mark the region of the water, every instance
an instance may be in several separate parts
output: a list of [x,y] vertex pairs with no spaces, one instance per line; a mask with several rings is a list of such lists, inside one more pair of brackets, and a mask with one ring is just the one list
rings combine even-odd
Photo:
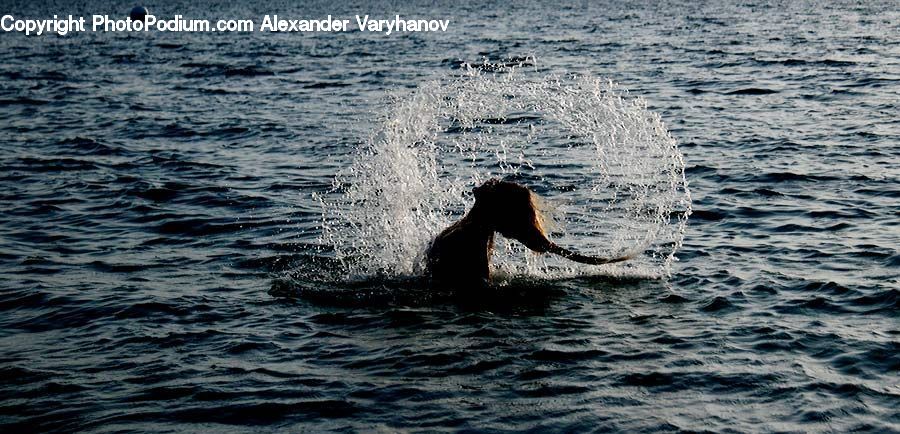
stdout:
[[[658,116],[647,110],[645,100],[628,97],[611,82],[584,76],[542,76],[514,67],[500,67],[489,74],[480,73],[481,67],[466,66],[465,73],[421,84],[417,90],[398,95],[389,104],[372,138],[361,146],[350,167],[336,175],[334,190],[320,197],[324,216],[320,244],[333,247],[339,260],[351,265],[350,273],[365,276],[384,274],[398,276],[423,274],[424,254],[433,238],[462,214],[473,200],[470,190],[491,177],[528,183],[539,193],[552,196],[540,198],[546,215],[552,218],[553,231],[564,236],[564,244],[579,242],[579,250],[606,257],[638,254],[634,260],[608,267],[582,266],[547,255],[535,259],[521,244],[501,240],[494,265],[497,271],[510,275],[549,278],[582,274],[625,274],[652,277],[667,276],[681,243],[690,207],[690,195],[685,180],[683,156]],[[318,274],[336,274],[336,280],[345,280],[346,271],[329,273],[325,270]]]
[[[1,37],[0,274],[0,424],[4,431],[545,430],[900,431],[900,324],[897,319],[900,272],[898,101],[900,94],[900,3],[732,2],[718,5],[622,3],[555,5],[500,2],[481,5],[373,3],[359,8],[317,3],[300,9],[285,2],[208,7],[202,1],[148,6],[159,16],[260,19],[263,14],[312,17],[361,13],[452,19],[448,33],[398,35],[346,34],[89,34],[35,38],[5,33]],[[614,80],[628,101],[643,98],[682,152],[693,211],[672,264],[662,252],[674,251],[686,190],[655,187],[644,191],[676,210],[661,226],[649,215],[614,211],[611,230],[594,230],[603,219],[577,211],[604,202],[603,188],[587,194],[588,184],[605,182],[602,171],[574,154],[550,117],[529,115],[465,130],[470,153],[446,151],[463,139],[431,126],[450,121],[441,108],[434,124],[417,123],[426,113],[397,114],[404,107],[433,108],[410,95],[427,95],[435,82],[496,84],[512,74],[495,71],[504,63],[525,64],[513,78],[536,86],[572,76]],[[663,227],[633,268],[611,266],[591,274],[501,246],[501,287],[470,297],[431,292],[414,276],[415,248],[430,231],[464,209],[472,179],[506,174],[532,186],[559,212],[558,240],[575,248],[619,250],[642,242],[646,228]],[[444,210],[396,227],[405,234],[370,228],[376,239],[358,239],[338,227],[349,184],[360,176],[394,188]],[[429,180],[413,193],[359,168],[359,156],[379,139],[387,119],[402,119],[431,135],[443,173],[398,172],[400,180]],[[131,4],[14,4],[16,16],[126,14]],[[624,146],[601,161],[639,161]],[[566,98],[547,98],[542,113],[552,113]],[[544,159],[529,138],[558,153]],[[655,131],[647,120],[626,131]],[[448,182],[439,195],[433,193],[434,179]],[[482,71],[473,83],[464,63]],[[471,164],[470,152],[483,152],[483,163]],[[394,162],[422,163],[402,152]],[[361,255],[384,248],[392,255]]]

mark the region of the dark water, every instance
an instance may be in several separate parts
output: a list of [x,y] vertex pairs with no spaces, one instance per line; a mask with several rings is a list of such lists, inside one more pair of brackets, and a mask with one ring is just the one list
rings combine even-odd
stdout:
[[[227,7],[199,2],[148,6],[161,17],[260,19],[264,13],[311,17],[362,13],[452,19],[446,34],[85,34],[31,38],[9,33],[0,34],[0,354],[0,427],[1,431],[489,430],[592,431],[900,431],[900,115],[900,3],[874,2],[745,2],[716,5],[605,2],[564,6],[504,2],[464,6],[452,4],[291,5],[285,2]],[[310,193],[326,191],[369,131],[385,91],[413,87],[427,78],[452,72],[460,63],[535,55],[539,71],[588,73],[612,78],[647,100],[666,122],[685,154],[695,210],[671,280],[615,280],[601,277],[524,283],[474,300],[432,296],[423,288],[375,294],[378,281],[364,283],[351,298],[300,299],[269,292],[282,273],[328,261],[328,246],[317,246],[321,211]],[[101,13],[122,16],[130,4],[29,5],[19,2],[2,10],[20,17]]]

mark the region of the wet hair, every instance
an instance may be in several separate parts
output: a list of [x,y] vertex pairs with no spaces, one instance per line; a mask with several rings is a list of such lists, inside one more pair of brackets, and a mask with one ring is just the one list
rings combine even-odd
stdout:
[[545,227],[545,219],[540,206],[538,196],[529,189],[516,183],[494,179],[491,179],[473,190],[476,201],[475,206],[487,213],[489,221],[493,229],[508,238],[518,240],[532,250],[539,252],[546,252],[550,246]]
[[475,204],[465,216],[437,235],[427,251],[427,267],[432,279],[438,282],[453,282],[478,285],[490,281],[490,264],[493,247],[494,233],[498,232],[505,237],[519,241],[531,250],[541,253],[548,252],[576,262],[597,265],[623,261],[632,258],[636,253],[610,258],[583,255],[555,244],[547,236],[540,198],[528,188],[512,182],[492,179],[473,189]]

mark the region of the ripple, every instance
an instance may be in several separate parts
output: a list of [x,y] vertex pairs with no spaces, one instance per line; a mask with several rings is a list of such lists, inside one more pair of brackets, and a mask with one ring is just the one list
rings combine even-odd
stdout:
[[[458,15],[448,32],[424,35],[328,34],[78,33],[29,37],[11,32],[0,39],[0,147],[0,432],[241,431],[738,432],[896,432],[900,275],[897,145],[896,7],[878,2],[810,8],[792,2],[641,8],[622,3],[551,4],[404,4],[401,16]],[[648,198],[632,202],[648,224],[637,228],[602,207],[591,208],[595,228],[583,237],[572,237],[586,222],[568,219],[553,232],[560,242],[585,243],[618,233],[636,233],[689,217],[684,206],[667,209],[641,192],[656,171],[636,171],[650,154],[642,143],[660,134],[680,149],[694,209],[667,278],[614,278],[602,267],[563,271],[545,257],[518,251],[493,287],[451,292],[433,291],[425,279],[383,272],[422,251],[384,252],[382,266],[356,275],[353,260],[322,240],[323,202],[335,196],[334,174],[347,172],[358,144],[389,138],[378,133],[410,136],[411,150],[432,144],[459,145],[458,162],[426,166],[441,182],[433,190],[437,231],[467,204],[471,166],[533,185],[562,213],[585,205],[584,197]],[[571,95],[542,93],[533,103],[571,102],[557,108],[582,129],[552,136],[546,118],[504,99],[552,75],[564,82],[570,73],[609,77],[621,85],[605,105],[587,104]],[[388,181],[358,199],[390,204],[376,233],[405,238],[414,229],[426,243],[434,233],[398,218],[425,210],[400,193],[385,203],[383,194],[416,187],[416,176],[404,165],[385,165]],[[465,98],[395,103],[436,78],[459,79],[474,73],[511,86],[472,88]],[[18,17],[48,17],[60,12],[47,2],[17,2],[8,12]],[[353,17],[352,4],[304,4],[308,16]],[[176,12],[190,18],[208,15],[210,3],[182,3]],[[658,114],[660,129],[628,129],[649,119],[609,116]],[[92,0],[69,5],[77,17],[106,8]],[[237,1],[226,8],[237,17],[255,15],[258,7]],[[266,12],[290,19],[297,8],[276,2]],[[382,240],[349,235],[340,247],[371,245]],[[619,97],[641,110],[607,112]],[[457,184],[458,206],[439,201]],[[659,235],[659,246],[673,251],[677,239]],[[448,115],[434,123],[429,107]],[[614,242],[597,242],[597,250],[612,249]],[[550,276],[523,278],[539,268]],[[393,125],[384,119],[416,119]]]

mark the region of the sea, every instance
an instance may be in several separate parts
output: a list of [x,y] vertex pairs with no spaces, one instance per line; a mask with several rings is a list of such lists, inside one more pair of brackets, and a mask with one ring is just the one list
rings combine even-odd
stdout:
[[[4,1],[0,13],[20,20],[84,15],[87,31],[39,35],[0,31],[0,432],[900,432],[900,3],[896,1],[444,1],[149,1],[143,5],[159,19],[252,20],[254,32],[91,31],[91,15],[126,19],[134,1]],[[550,233],[561,244],[586,254],[638,253],[634,261],[587,267],[524,251],[515,241],[498,238],[491,286],[442,290],[423,277],[422,258],[431,238],[472,206],[471,188],[493,177],[519,182],[537,192],[560,225]],[[358,31],[355,16],[379,19],[450,20],[446,31]],[[346,32],[259,31],[266,15],[288,20],[348,19]]]

